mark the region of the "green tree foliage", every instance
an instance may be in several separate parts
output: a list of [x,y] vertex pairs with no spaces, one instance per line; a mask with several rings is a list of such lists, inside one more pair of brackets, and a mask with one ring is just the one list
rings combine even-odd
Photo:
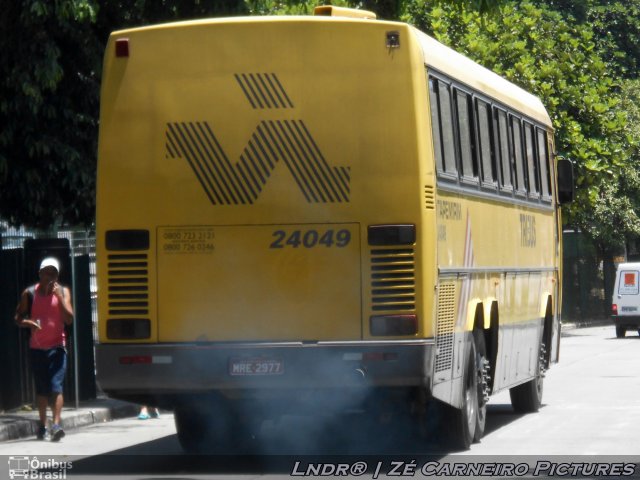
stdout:
[[616,169],[616,175],[608,182],[602,182],[599,188],[597,200],[592,211],[586,210],[577,212],[582,224],[590,225],[589,235],[597,241],[601,251],[606,253],[623,248],[627,239],[640,237],[640,79],[622,81],[619,92],[620,102],[616,109],[618,114],[624,116],[626,120],[620,136],[620,153],[624,161],[619,162]]
[[120,0],[99,0],[98,5],[96,22],[99,29],[105,29],[107,37],[110,32],[118,29],[135,27],[167,22],[213,17],[243,15],[250,13],[245,0],[136,0],[132,1]]
[[615,70],[616,74],[631,78],[637,77],[640,64],[640,0],[534,0],[541,5],[545,5],[558,11],[564,16],[589,26],[593,29],[595,42],[598,46],[599,50],[612,59],[610,66]]
[[[434,5],[431,1],[417,0],[407,8],[408,18],[440,40],[541,98],[548,110],[556,131],[556,149],[559,154],[573,160],[576,168],[577,201],[565,210],[565,221],[585,231],[601,245],[616,243],[626,233],[634,233],[637,228],[633,221],[634,201],[617,190],[621,177],[627,174],[629,144],[635,141],[626,133],[627,117],[621,109],[614,73],[597,46],[594,31],[588,25],[570,20],[552,8],[527,2],[505,2],[497,14],[482,17],[475,11],[444,2]],[[628,176],[630,192],[636,188]],[[614,214],[619,221],[612,222]]]
[[91,34],[90,28],[95,18],[95,10],[88,0],[61,0],[54,2],[34,0],[20,2],[5,2],[0,22],[0,72],[0,125],[0,216],[12,222],[43,226],[64,220],[76,224],[91,221],[94,209],[97,93],[99,85],[95,72],[100,47]]

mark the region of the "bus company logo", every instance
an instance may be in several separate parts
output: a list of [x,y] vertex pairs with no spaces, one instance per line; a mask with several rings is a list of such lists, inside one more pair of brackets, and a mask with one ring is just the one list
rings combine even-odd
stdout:
[[40,460],[36,457],[20,456],[10,456],[8,459],[9,479],[40,480],[63,480],[67,479],[67,470],[72,469],[72,462],[60,462],[54,459]]
[[[329,165],[304,121],[284,119],[260,121],[236,162],[232,164],[208,121],[176,122],[166,123],[166,156],[173,159],[179,158],[187,161],[213,205],[226,205],[252,204],[256,201],[278,163],[284,163],[308,203],[348,203],[350,194],[350,166],[333,167]],[[235,80],[253,109],[293,109],[294,105],[275,74],[235,74]]]

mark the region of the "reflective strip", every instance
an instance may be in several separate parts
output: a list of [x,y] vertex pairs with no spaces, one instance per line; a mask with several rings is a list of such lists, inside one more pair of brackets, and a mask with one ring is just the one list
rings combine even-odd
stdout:
[[169,364],[173,363],[173,357],[171,356],[152,356],[152,363],[157,364]]

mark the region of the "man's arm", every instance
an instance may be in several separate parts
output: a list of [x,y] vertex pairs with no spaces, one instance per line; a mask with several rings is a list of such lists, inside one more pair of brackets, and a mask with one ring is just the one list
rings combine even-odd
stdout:
[[71,293],[70,289],[56,283],[52,292],[58,297],[64,323],[67,325],[71,325],[73,321],[74,314],[71,299]]
[[14,318],[15,323],[18,327],[29,328],[35,328],[40,329],[41,327],[34,321],[28,318],[29,314],[29,295],[28,290],[24,290],[22,294],[19,302],[16,308],[16,312]]

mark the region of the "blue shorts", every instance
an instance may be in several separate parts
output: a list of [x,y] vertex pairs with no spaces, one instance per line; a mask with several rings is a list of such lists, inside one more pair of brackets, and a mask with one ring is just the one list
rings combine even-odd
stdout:
[[66,368],[66,350],[62,347],[56,347],[48,350],[31,349],[31,366],[34,377],[35,383],[36,394],[42,396],[54,393],[63,393],[63,384]]

